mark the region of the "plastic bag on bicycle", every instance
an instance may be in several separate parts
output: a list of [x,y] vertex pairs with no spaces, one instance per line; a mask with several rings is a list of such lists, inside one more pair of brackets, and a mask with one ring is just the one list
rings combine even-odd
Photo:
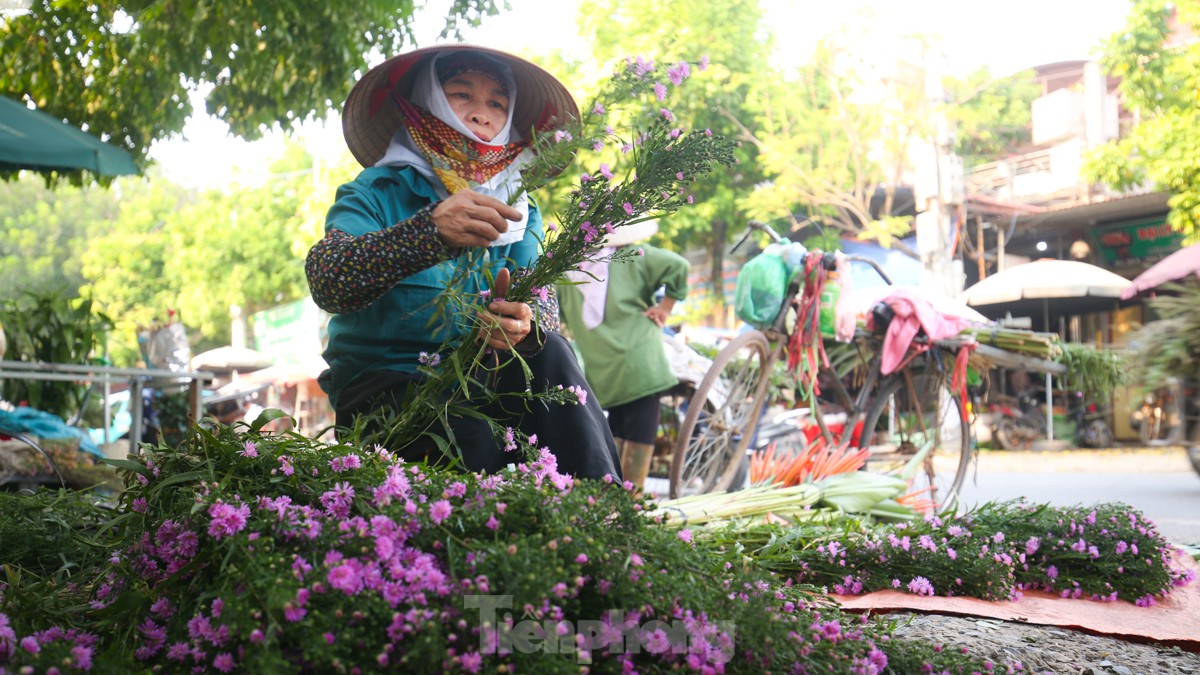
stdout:
[[736,315],[745,322],[759,329],[770,327],[774,322],[780,311],[787,293],[787,289],[791,274],[785,258],[789,247],[777,244],[770,244],[764,251],[747,262],[738,274],[735,293],[734,306]]

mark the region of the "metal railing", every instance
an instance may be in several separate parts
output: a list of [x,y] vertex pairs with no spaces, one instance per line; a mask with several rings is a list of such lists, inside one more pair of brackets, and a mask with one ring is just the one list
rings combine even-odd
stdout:
[[20,379],[40,381],[62,381],[103,385],[104,422],[107,427],[111,413],[109,401],[110,388],[111,384],[129,384],[131,427],[128,436],[131,456],[138,454],[142,436],[143,415],[142,392],[145,387],[163,388],[169,386],[187,387],[188,392],[190,420],[195,421],[200,419],[202,412],[202,390],[205,383],[214,380],[214,373],[201,371],[181,372],[166,370],[128,368],[36,362],[6,361],[0,360],[0,379]]

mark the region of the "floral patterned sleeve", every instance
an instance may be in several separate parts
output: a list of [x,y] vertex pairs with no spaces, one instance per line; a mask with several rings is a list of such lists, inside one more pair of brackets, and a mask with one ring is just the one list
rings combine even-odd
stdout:
[[305,269],[314,302],[323,310],[336,314],[354,312],[365,308],[385,294],[401,280],[452,257],[452,252],[441,240],[432,219],[433,204],[395,225],[357,237],[337,229],[329,230],[325,238],[312,247],[307,255]]
[[546,298],[536,298],[530,303],[539,326],[543,331],[557,333],[561,332],[559,303],[554,286],[548,286]]

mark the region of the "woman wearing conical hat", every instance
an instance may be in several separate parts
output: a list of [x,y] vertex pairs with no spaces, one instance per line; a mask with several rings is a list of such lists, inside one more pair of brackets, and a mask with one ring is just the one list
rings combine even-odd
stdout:
[[[343,108],[343,128],[348,147],[365,168],[354,181],[341,186],[326,219],[326,236],[309,251],[305,268],[315,302],[332,315],[325,358],[330,367],[318,379],[335,409],[338,429],[352,429],[357,419],[384,408],[398,409],[409,389],[420,382],[419,365],[437,362],[444,347],[464,338],[470,322],[439,314],[437,297],[451,283],[461,283],[460,293],[494,295],[484,309],[494,327],[483,337],[494,350],[516,349],[533,371],[534,392],[561,385],[583,387],[582,405],[489,406],[480,411],[501,424],[535,436],[556,455],[559,471],[582,477],[620,476],[619,461],[601,409],[589,391],[571,349],[558,334],[553,296],[544,308],[502,300],[509,274],[536,262],[543,231],[539,207],[519,192],[521,167],[533,157],[527,143],[530,134],[552,131],[579,113],[573,98],[559,81],[534,64],[499,51],[459,44],[422,49],[396,56],[370,70],[353,88]],[[453,439],[468,469],[493,473],[514,460],[495,440],[487,423],[470,416],[450,418]],[[494,389],[521,392],[527,388],[524,375],[516,362],[500,370]],[[426,456],[436,447],[431,440],[392,450],[410,459]],[[461,256],[470,247],[487,248],[487,256]],[[486,272],[496,279],[496,288],[484,288]]]

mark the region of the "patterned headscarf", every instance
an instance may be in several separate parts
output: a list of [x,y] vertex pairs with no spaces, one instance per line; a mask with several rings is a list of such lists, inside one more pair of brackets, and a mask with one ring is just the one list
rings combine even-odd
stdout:
[[416,146],[450,194],[484,184],[510,165],[513,161],[526,147],[526,143],[512,143],[505,145],[491,145],[468,138],[427,110],[421,108],[397,96],[396,102],[406,116],[408,129]]
[[[532,159],[532,152],[512,128],[512,102],[519,94],[509,68],[501,62],[480,56],[485,62],[473,67],[496,79],[507,90],[510,100],[508,116],[504,125],[490,142],[485,142],[468,129],[454,113],[444,94],[439,73],[439,61],[444,58],[455,59],[446,73],[463,72],[463,61],[452,54],[437,54],[415,78],[411,95],[407,100],[394,91],[392,97],[405,115],[406,124],[398,130],[387,150],[375,166],[410,166],[428,178],[442,199],[463,189],[470,189],[508,203],[520,187],[520,169]],[[522,192],[511,205],[523,215],[519,222],[510,222],[508,230],[491,246],[513,243],[523,238],[528,216],[528,198]]]

